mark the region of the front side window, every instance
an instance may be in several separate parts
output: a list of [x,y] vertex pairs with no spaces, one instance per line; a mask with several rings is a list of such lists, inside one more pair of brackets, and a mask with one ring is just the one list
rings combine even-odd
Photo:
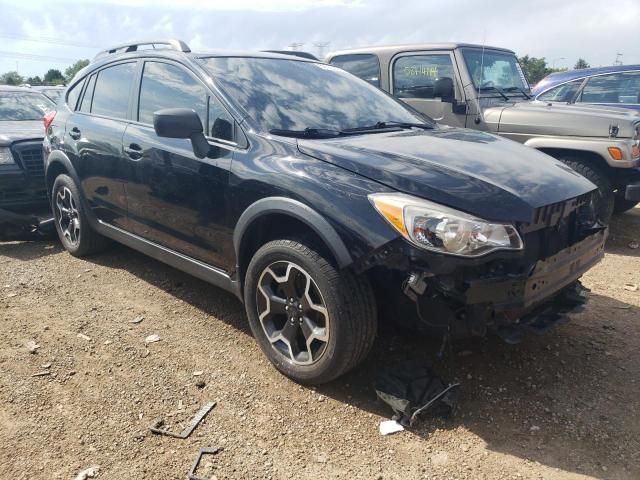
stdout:
[[209,57],[200,59],[221,88],[264,130],[302,130],[309,128],[339,130],[369,126],[381,121],[420,122],[430,122],[427,118],[417,113],[370,84],[338,68],[329,65],[292,59],[236,57]]
[[42,120],[44,114],[51,110],[55,109],[55,103],[41,93],[6,91],[0,93],[0,121],[21,121]]
[[568,103],[573,101],[584,80],[582,79],[578,79],[555,87],[538,96],[537,99],[541,101],[554,102],[559,102]]
[[435,98],[434,91],[434,87],[437,80],[447,77],[455,81],[455,74],[450,54],[426,54],[422,55],[401,56],[393,64],[393,94],[400,98],[416,98],[431,99]]
[[380,69],[379,60],[377,56],[373,54],[351,54],[349,55],[341,55],[333,58],[330,62],[330,64],[342,69],[360,78],[377,87],[380,87]]
[[464,60],[475,87],[484,89],[483,92],[489,92],[493,88],[508,92],[522,90],[527,91],[530,89],[527,81],[515,55],[505,52],[501,52],[471,48],[463,48],[462,52]]
[[580,97],[579,102],[587,103],[632,104],[636,104],[640,103],[640,72],[626,72],[614,74],[594,76],[589,78]]
[[198,113],[205,129],[207,122],[207,92],[204,86],[182,68],[172,64],[157,62],[146,62],[144,68],[140,90],[138,113],[138,121],[142,123],[153,124],[153,113],[159,110],[169,108],[191,108]]
[[135,70],[135,63],[125,63],[106,68],[98,73],[94,91],[91,109],[91,113],[121,119],[126,119],[128,111],[130,89],[134,78]]

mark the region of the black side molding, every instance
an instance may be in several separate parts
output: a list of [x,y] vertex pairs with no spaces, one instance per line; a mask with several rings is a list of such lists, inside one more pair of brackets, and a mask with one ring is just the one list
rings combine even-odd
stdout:
[[627,186],[626,188],[625,195],[625,199],[631,201],[635,201],[640,202],[640,183],[638,184],[632,184]]
[[235,281],[224,271],[170,249],[154,243],[121,229],[98,220],[97,230],[102,234],[116,241],[180,270],[232,293],[243,303],[243,300],[239,283]]

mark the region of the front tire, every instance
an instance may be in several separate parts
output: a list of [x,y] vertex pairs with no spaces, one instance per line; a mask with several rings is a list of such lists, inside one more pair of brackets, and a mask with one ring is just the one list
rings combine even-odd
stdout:
[[599,188],[594,198],[594,211],[598,220],[603,224],[608,225],[614,211],[614,206],[615,198],[612,184],[608,176],[604,170],[600,168],[586,163],[579,158],[575,157],[559,157],[558,159],[589,180]]
[[63,174],[55,179],[52,191],[52,205],[56,230],[63,247],[71,254],[77,257],[83,257],[103,250],[109,243],[107,239],[93,230],[89,223],[81,201],[80,192],[72,178]]
[[366,357],[373,343],[377,328],[376,306],[371,287],[366,278],[358,277],[348,270],[338,270],[316,250],[296,240],[276,240],[263,245],[253,257],[247,269],[244,288],[245,304],[252,332],[264,353],[278,370],[295,381],[305,384],[320,384],[328,382],[351,370]]

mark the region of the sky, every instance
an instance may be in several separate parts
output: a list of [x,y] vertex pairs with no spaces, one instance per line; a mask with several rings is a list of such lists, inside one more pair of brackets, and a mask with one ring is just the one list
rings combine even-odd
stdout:
[[0,73],[16,69],[25,77],[44,74],[50,67],[63,70],[79,58],[91,58],[101,49],[135,39],[178,38],[187,42],[192,49],[223,48],[249,50],[272,49],[289,49],[291,44],[304,44],[297,48],[317,54],[351,47],[387,44],[450,41],[468,42],[509,48],[519,54],[545,58],[551,67],[572,67],[580,56],[593,66],[613,64],[619,52],[624,64],[640,64],[640,0],[483,0],[204,0],[23,0],[0,0]]

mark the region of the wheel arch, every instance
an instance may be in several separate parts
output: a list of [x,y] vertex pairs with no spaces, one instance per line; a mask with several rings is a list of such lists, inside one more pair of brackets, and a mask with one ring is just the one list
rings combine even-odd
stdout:
[[79,178],[71,162],[64,153],[58,151],[54,151],[49,154],[46,165],[45,177],[47,188],[47,194],[50,198],[51,191],[56,178],[62,174],[68,174],[76,183],[76,185],[80,185]]
[[236,255],[237,269],[241,281],[252,254],[266,241],[270,241],[280,232],[284,235],[293,233],[310,234],[320,241],[338,268],[343,268],[351,264],[353,260],[343,241],[330,223],[318,212],[302,202],[284,197],[269,197],[256,201],[245,210],[239,219],[234,230],[233,243]]

